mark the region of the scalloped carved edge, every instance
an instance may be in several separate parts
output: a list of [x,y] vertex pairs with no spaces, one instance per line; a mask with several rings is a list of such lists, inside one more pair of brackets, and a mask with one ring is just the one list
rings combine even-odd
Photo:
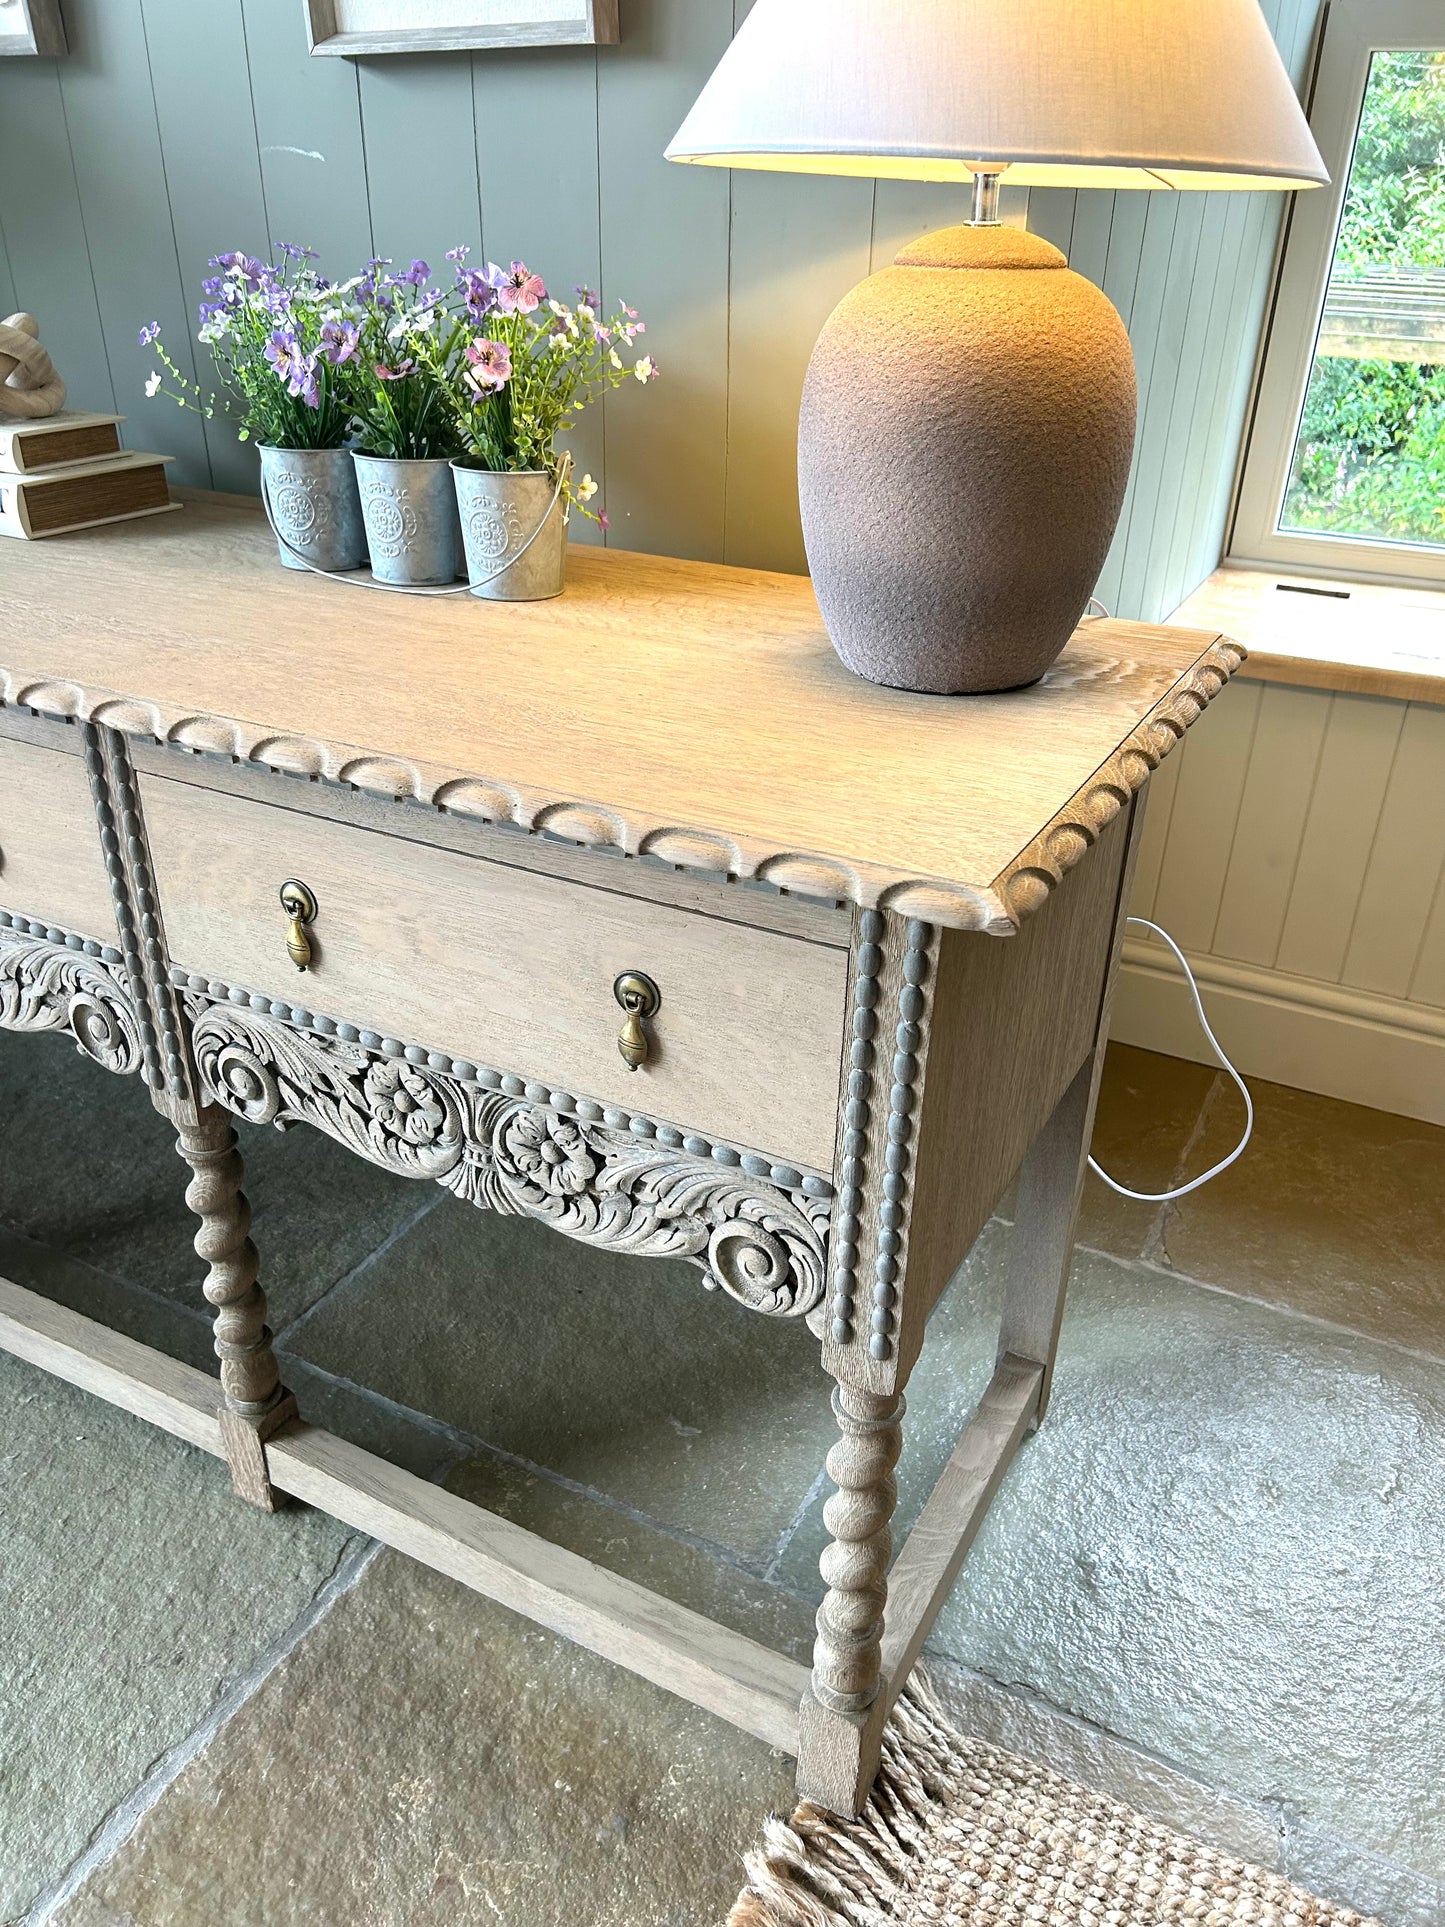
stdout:
[[631,857],[649,855],[684,869],[768,883],[782,891],[894,913],[945,927],[1009,936],[1036,908],[1244,660],[1243,648],[1220,637],[1053,823],[986,889],[937,878],[900,879],[889,870],[814,851],[785,851],[706,828],[651,822],[597,802],[566,798],[446,768],[161,705],[102,689],[0,669],[0,700],[188,750],[212,753],[297,776],[333,782],[393,800],[411,800],[463,817],[513,826],[590,847],[616,848]]
[[254,1124],[309,1123],[357,1154],[403,1177],[435,1180],[468,1202],[505,1213],[530,1216],[585,1243],[616,1251],[686,1260],[745,1307],[775,1317],[811,1318],[823,1301],[833,1188],[828,1180],[600,1103],[450,1058],[173,970],[189,1022],[191,1045],[204,1095]]
[[995,880],[995,887],[1013,929],[1042,906],[1057,885],[1170,752],[1245,661],[1245,649],[1222,635],[1174,686],[1059,816]]

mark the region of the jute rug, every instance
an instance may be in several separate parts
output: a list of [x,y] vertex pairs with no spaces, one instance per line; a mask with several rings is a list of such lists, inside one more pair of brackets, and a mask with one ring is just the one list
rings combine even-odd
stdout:
[[1380,1927],[1351,1911],[1316,1898],[1277,1874],[1230,1858],[1046,1769],[954,1731],[924,1683],[916,1675],[887,1728],[882,1768],[864,1815],[851,1824],[804,1803],[787,1823],[770,1819],[762,1847],[747,1857],[748,1883],[730,1915],[727,1927],[1157,1927]]

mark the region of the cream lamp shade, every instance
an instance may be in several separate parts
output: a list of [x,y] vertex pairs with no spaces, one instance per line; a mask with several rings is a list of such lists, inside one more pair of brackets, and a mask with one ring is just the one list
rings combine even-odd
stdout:
[[669,159],[730,167],[930,180],[960,180],[986,168],[1021,186],[1283,190],[1327,184],[1328,175],[1257,0],[758,0],[667,151]]

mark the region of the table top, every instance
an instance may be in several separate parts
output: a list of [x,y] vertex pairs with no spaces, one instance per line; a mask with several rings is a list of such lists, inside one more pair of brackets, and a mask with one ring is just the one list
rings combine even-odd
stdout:
[[1170,621],[1190,627],[1220,626],[1248,647],[1250,678],[1445,705],[1445,591],[1413,586],[1296,575],[1225,565],[1214,572],[1177,610]]
[[1008,934],[1036,907],[1239,665],[1243,651],[1214,634],[1096,619],[1085,623],[1042,683],[998,696],[936,697],[886,689],[852,676],[834,656],[807,578],[574,546],[565,596],[534,605],[387,596],[280,568],[266,524],[250,509],[191,501],[181,513],[28,544],[0,542],[0,699],[480,818],[826,898],[887,906],[950,926]]

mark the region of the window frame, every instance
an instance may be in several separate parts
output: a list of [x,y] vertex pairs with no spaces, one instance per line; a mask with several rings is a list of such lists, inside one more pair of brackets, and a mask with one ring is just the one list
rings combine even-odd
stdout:
[[1231,562],[1310,573],[1438,584],[1445,580],[1445,541],[1435,553],[1426,545],[1388,542],[1359,536],[1284,532],[1277,527],[1288,483],[1334,255],[1372,56],[1381,51],[1445,48],[1445,0],[1328,0],[1323,12],[1307,106],[1311,128],[1331,175],[1330,187],[1293,196],[1286,220],[1249,415],[1226,554]]

